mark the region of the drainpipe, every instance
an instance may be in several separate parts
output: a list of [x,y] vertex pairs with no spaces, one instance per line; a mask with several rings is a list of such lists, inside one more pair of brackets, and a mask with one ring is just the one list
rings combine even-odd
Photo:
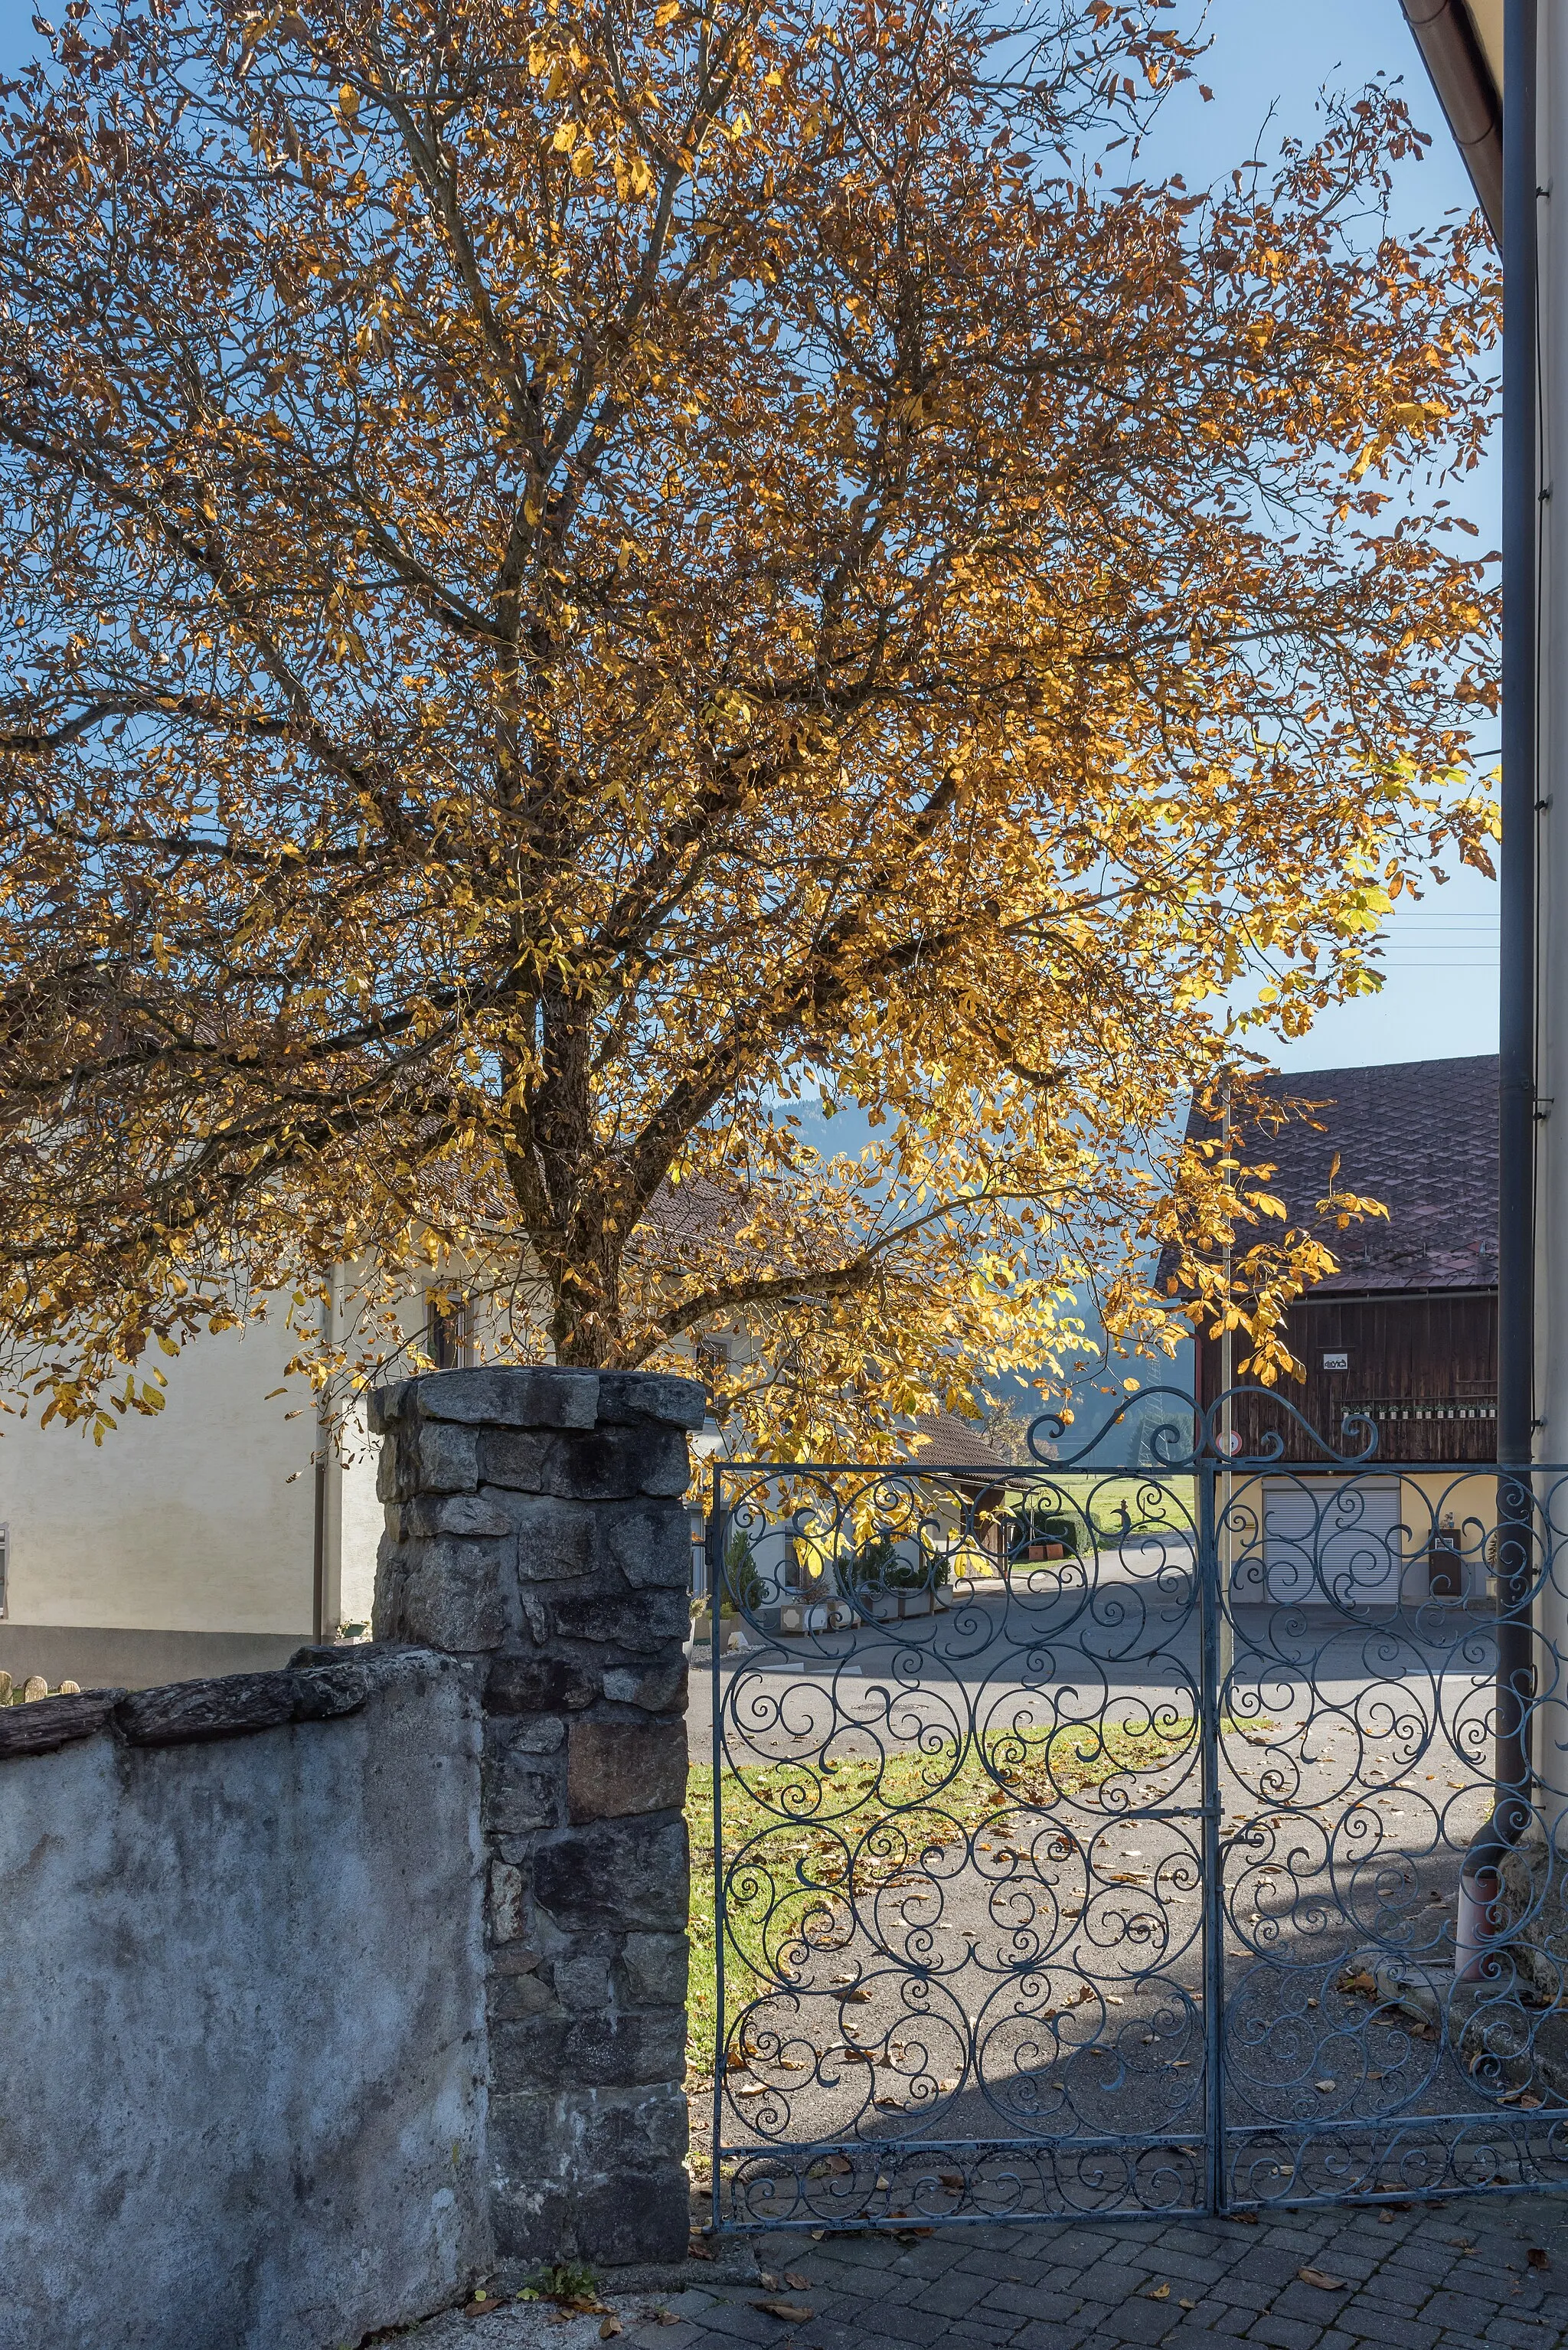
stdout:
[[1500,1022],[1498,1620],[1492,1816],[1470,1846],[1462,1866],[1456,1950],[1456,1979],[1474,1981],[1484,1971],[1483,1945],[1503,1925],[1498,1907],[1500,1866],[1532,1818],[1530,1731],[1533,1651],[1531,1615],[1534,1388],[1535,843],[1537,785],[1537,573],[1539,512],[1537,457],[1537,0],[1506,0],[1503,125],[1503,249],[1505,299],[1502,442],[1502,727]]
[[1501,235],[1505,170],[1501,105],[1493,74],[1465,0],[1402,0],[1402,6],[1483,210],[1495,235]]

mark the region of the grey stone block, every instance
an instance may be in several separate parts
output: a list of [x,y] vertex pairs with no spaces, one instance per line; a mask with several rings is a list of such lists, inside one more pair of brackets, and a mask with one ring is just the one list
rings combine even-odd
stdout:
[[367,1425],[370,1435],[385,1436],[396,1430],[402,1416],[404,1399],[411,1381],[401,1381],[369,1390],[365,1399]]
[[[684,2106],[678,2091],[659,2089],[586,2091],[559,2098],[493,2095],[490,2106],[491,2137],[499,2169],[496,2217],[497,2249],[503,2256],[521,2260],[577,2258],[606,2265],[642,2262],[676,2262],[684,2255],[690,2225],[688,2182],[680,2160],[685,2147]],[[564,2176],[575,2182],[569,2190],[555,2183]]]
[[486,1753],[496,1762],[510,1752],[545,1755],[557,1752],[566,1742],[566,1722],[559,1715],[541,1714],[516,1715],[501,1714],[486,1721]]
[[634,1653],[651,1654],[683,1641],[690,1620],[684,1592],[659,1589],[630,1596],[606,1596],[591,1588],[554,1591],[535,1586],[523,1593],[523,1611],[535,1641],[542,1646],[555,1638],[615,1644]]
[[675,2262],[684,2255],[691,2225],[688,2182],[678,2162],[669,2161],[645,2172],[618,2172],[615,2178],[582,2196],[576,2223],[587,2255],[607,2264],[638,2262]]
[[532,1493],[542,1491],[545,1466],[556,1440],[552,1435],[526,1430],[488,1429],[479,1431],[477,1448],[480,1482]]
[[0,1707],[0,1758],[53,1752],[67,1744],[89,1736],[106,1725],[125,1692],[116,1690],[105,1690]]
[[577,1946],[554,1962],[551,1971],[556,1995],[562,2007],[576,2012],[598,2012],[608,2008],[611,1997],[611,1971],[615,1954],[612,1938],[603,1935]]
[[496,1544],[443,1536],[428,1543],[408,1545],[383,1559],[385,1581],[379,1572],[374,1629],[378,1639],[403,1640],[453,1653],[484,1652],[500,1647],[507,1632],[507,1610],[503,1585],[511,1565],[506,1551]]
[[660,1587],[686,1590],[691,1582],[692,1548],[690,1520],[684,1508],[675,1503],[650,1503],[607,1515],[606,1544],[609,1561],[634,1588]]
[[558,1496],[512,1494],[506,1506],[516,1535],[518,1573],[523,1583],[545,1583],[590,1575],[601,1563],[599,1513]]
[[620,1960],[628,2000],[633,2004],[684,2006],[688,1995],[689,1944],[686,1934],[634,1932],[626,1936]]
[[494,1860],[491,1866],[489,1918],[492,1937],[498,1943],[514,1943],[524,1933],[525,1903],[524,1873],[516,1866]]
[[507,1651],[495,1659],[490,1669],[485,1688],[485,1705],[489,1711],[506,1714],[528,1712],[556,1708],[574,1711],[595,1702],[600,1694],[601,1681],[575,1659],[558,1655],[524,1655]]
[[504,1539],[514,1532],[510,1513],[496,1501],[482,1492],[431,1492],[415,1495],[398,1505],[398,1531],[402,1543],[444,1535]]
[[564,1808],[564,1775],[558,1764],[553,1767],[525,1753],[508,1753],[498,1766],[487,1772],[483,1810],[485,1826],[493,1836],[514,1837],[524,1832],[556,1827],[561,1824]]
[[675,1662],[647,1667],[611,1668],[603,1674],[604,1696],[613,1702],[633,1706],[652,1713],[686,1712],[688,1702],[688,1669],[684,1657]]
[[422,1419],[511,1427],[588,1430],[597,1424],[599,1375],[591,1371],[550,1366],[505,1367],[499,1367],[436,1372],[408,1383],[398,1409],[400,1418],[414,1410]]
[[568,1818],[573,1824],[677,1809],[684,1803],[687,1774],[686,1736],[683,1722],[672,1721],[639,1725],[578,1718],[571,1726],[567,1771]]
[[561,1438],[551,1450],[544,1468],[544,1491],[592,1502],[634,1499],[641,1495],[678,1498],[686,1491],[690,1471],[685,1439],[678,1430],[651,1425],[601,1428],[579,1436]]
[[688,2114],[683,2092],[677,2084],[671,2083],[637,2086],[545,2091],[537,2087],[491,2095],[489,2113],[491,2133],[504,2166],[518,2168],[537,2150],[574,2146],[586,2171],[607,2173],[621,2166],[638,2169],[667,2158],[679,2161],[688,2147]]
[[529,2020],[549,2014],[564,2021],[562,2009],[549,1982],[535,1972],[497,1973],[493,1973],[487,1991],[487,2013],[492,2025]]
[[354,1712],[367,1701],[372,1684],[373,1673],[371,1664],[346,1655],[334,1661],[301,1669],[291,1666],[295,1679],[294,1717],[299,1721],[326,1721]]
[[281,1725],[294,1718],[295,1677],[286,1670],[186,1682],[135,1692],[120,1699],[113,1711],[117,1727],[132,1745],[176,1745],[231,1737]]
[[473,1428],[439,1422],[414,1423],[400,1433],[395,1444],[385,1447],[381,1461],[395,1460],[395,1482],[398,1493],[472,1492],[479,1482],[477,1433]]
[[706,1415],[706,1394],[701,1382],[668,1374],[636,1372],[603,1372],[599,1373],[598,1418],[607,1423],[643,1420],[664,1421],[676,1428],[695,1430],[701,1428]]
[[565,1931],[596,1931],[603,1929],[685,1931],[689,1855],[684,1821],[678,1815],[637,1820],[606,1820],[573,1829],[543,1841],[535,1857],[534,1877],[535,1900]]
[[684,2068],[685,2015],[663,2011],[640,2014],[583,2013],[535,2015],[518,2022],[497,2024],[492,2033],[492,2078],[498,2091],[536,2088],[564,2090],[583,2086],[622,2087],[674,2081]]

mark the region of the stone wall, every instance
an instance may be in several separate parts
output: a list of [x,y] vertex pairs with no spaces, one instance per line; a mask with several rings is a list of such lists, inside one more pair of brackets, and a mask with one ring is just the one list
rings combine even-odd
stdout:
[[324,2350],[451,2301],[492,2258],[484,2133],[483,1859],[478,1825],[482,1723],[471,1676],[446,1657],[306,1650],[298,1669],[41,1701],[0,1711],[0,2350],[87,2344],[98,2350]]
[[1563,1893],[1568,1871],[1559,1839],[1548,1837],[1533,1820],[1522,1842],[1505,1855],[1500,1871],[1499,1920],[1511,1970],[1518,1968],[1537,2001],[1557,2010],[1568,1993],[1568,1906]]
[[389,1523],[378,1574],[377,1640],[417,1643],[469,1661],[483,1686],[486,2013],[490,2042],[489,2172],[496,2246],[502,2256],[617,2262],[679,2257],[689,2235],[684,2064],[688,1862],[683,1816],[690,1527],[682,1500],[689,1475],[684,1430],[701,1424],[704,1394],[696,1382],[650,1376],[535,1368],[440,1372],[381,1392],[373,1401]]
[[0,2350],[61,2343],[108,2350],[331,2350],[457,2300],[499,2262],[676,2260],[686,2250],[684,1664],[689,1558],[685,1429],[701,1420],[702,1390],[682,1380],[536,1369],[433,1374],[376,1399],[387,1509],[373,1645],[299,1650],[288,1669],[59,1698],[0,1710]]

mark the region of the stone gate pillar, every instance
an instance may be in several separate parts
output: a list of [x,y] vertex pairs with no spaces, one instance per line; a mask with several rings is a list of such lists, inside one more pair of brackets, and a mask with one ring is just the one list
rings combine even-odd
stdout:
[[496,2248],[502,2257],[616,2262],[680,2258],[688,2242],[687,2117],[683,2093],[689,1867],[683,1815],[690,1528],[682,1500],[689,1476],[685,1430],[701,1426],[705,1401],[699,1383],[669,1377],[543,1367],[452,1370],[413,1379],[374,1397],[371,1426],[386,1439],[379,1478],[388,1523],[379,1555],[374,1627],[378,1641],[415,1643],[469,1659],[484,1690],[483,1861],[488,1878],[489,2162]]

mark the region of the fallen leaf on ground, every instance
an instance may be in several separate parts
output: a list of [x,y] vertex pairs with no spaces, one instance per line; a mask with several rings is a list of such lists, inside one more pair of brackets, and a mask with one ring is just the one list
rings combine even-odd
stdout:
[[1532,2247],[1527,2251],[1527,2262],[1530,2267],[1539,2270],[1547,2269],[1550,2265],[1550,2256],[1544,2249],[1538,2247]]
[[1183,2311],[1190,2311],[1196,2309],[1197,2303],[1190,2299],[1179,2299],[1179,2305]]
[[1145,2296],[1154,2301],[1163,2301],[1169,2298],[1171,2288],[1168,2282],[1162,2282],[1158,2285],[1149,2288]]
[[754,2304],[758,2309],[785,2323],[798,2324],[809,2321],[815,2314],[811,2307],[782,2301],[764,2301]]
[[607,2340],[622,2334],[624,2330],[621,2319],[611,2314],[602,2321],[599,2330],[599,2339]]
[[1337,2293],[1345,2290],[1345,2281],[1312,2267],[1301,2267],[1297,2272],[1299,2280],[1324,2292]]
[[716,2259],[716,2251],[700,2237],[694,2237],[688,2245],[688,2257],[711,2262]]
[[784,2283],[794,2290],[804,2290],[809,2288],[811,2281],[805,2274],[794,2272],[784,2272]]

